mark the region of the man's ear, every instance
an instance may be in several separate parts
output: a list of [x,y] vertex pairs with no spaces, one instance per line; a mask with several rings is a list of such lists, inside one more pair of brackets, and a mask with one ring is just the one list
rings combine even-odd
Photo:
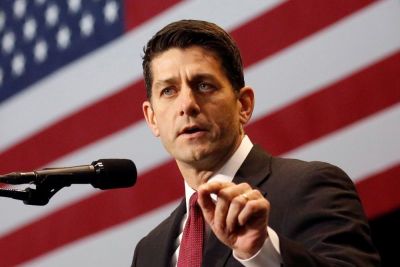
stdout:
[[244,125],[249,121],[252,115],[254,108],[255,101],[254,98],[254,92],[252,88],[247,86],[244,87],[239,90],[239,95],[238,100],[240,104],[240,112],[239,110],[240,122],[243,126]]
[[151,130],[153,134],[157,137],[159,137],[159,131],[157,123],[157,118],[156,120],[155,114],[151,105],[150,101],[144,101],[142,105],[142,108],[147,124]]

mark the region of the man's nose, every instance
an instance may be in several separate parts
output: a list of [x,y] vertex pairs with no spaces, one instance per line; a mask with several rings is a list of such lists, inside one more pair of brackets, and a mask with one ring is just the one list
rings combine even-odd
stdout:
[[198,101],[195,94],[192,89],[188,86],[183,86],[185,87],[181,88],[180,95],[180,114],[181,116],[185,115],[189,116],[193,116],[197,115],[200,111],[200,109]]

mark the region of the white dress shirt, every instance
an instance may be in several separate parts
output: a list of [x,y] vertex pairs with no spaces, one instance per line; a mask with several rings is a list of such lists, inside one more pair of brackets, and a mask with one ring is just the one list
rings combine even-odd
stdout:
[[[246,267],[280,267],[281,259],[279,245],[279,239],[275,231],[268,227],[267,226],[268,237],[265,241],[263,246],[255,255],[248,259],[239,259],[233,252],[233,257]],[[231,182],[240,167],[249,153],[253,146],[253,145],[247,135],[242,139],[240,146],[220,170],[215,173],[207,182],[213,181]],[[175,242],[176,248],[175,252],[172,258],[172,266],[176,266],[179,255],[179,247],[182,237],[184,227],[187,217],[185,214],[181,224],[180,234]],[[191,196],[195,191],[185,182],[186,210],[189,210],[189,200]],[[206,234],[209,235],[210,231],[210,227],[207,224],[206,229]],[[216,200],[216,196],[210,196]],[[204,242],[208,241],[206,237]]]

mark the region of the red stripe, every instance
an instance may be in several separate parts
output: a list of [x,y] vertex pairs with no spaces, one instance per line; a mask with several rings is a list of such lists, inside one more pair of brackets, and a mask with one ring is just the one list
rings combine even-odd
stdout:
[[[139,108],[144,95],[143,82],[139,82],[104,100],[98,102],[89,107],[75,113],[69,117],[54,124],[0,154],[0,173],[35,169],[45,165],[54,160],[107,136],[128,126],[142,119]],[[363,7],[371,1],[329,1],[328,5],[316,0],[301,1],[297,0],[287,2],[264,14],[235,30],[232,34],[238,41],[247,65],[250,65],[274,52],[284,48],[314,32]],[[277,22],[287,29],[284,33],[275,30]],[[256,30],[257,34],[249,34]],[[266,34],[259,35],[260,31]],[[299,20],[303,26],[298,25]],[[46,150],[40,149],[46,146]],[[272,21],[268,16],[272,16]]]
[[[284,153],[296,147],[332,131],[345,126],[359,119],[367,116],[400,100],[399,91],[400,78],[396,71],[400,68],[400,52],[338,83],[308,97],[294,103],[289,106],[255,122],[248,126],[247,131],[253,140],[267,148],[275,154]],[[99,194],[57,211],[44,218],[14,232],[0,239],[0,251],[19,251],[6,256],[7,262],[17,264],[49,251],[72,241],[133,218],[154,208],[178,198],[182,193],[182,181],[176,177],[180,176],[172,161],[167,164],[154,169],[150,173],[139,178],[139,182],[132,192],[123,190]],[[28,242],[34,242],[32,246],[37,248],[22,252],[18,249],[19,245],[27,242],[24,238],[39,235],[45,235],[45,239],[33,238]],[[161,196],[156,198],[146,198],[148,192],[160,192]],[[46,236],[49,228],[58,230]],[[135,203],[141,203],[141,207],[134,207]],[[76,218],[80,218],[80,223],[76,223]],[[161,172],[164,179],[158,178]],[[22,259],[19,253],[25,253]],[[386,88],[380,91],[376,88]],[[113,216],[103,216],[109,213]],[[149,201],[143,202],[143,198]]]
[[400,208],[400,195],[399,191],[400,185],[400,163],[391,168],[381,172],[373,175],[357,183],[356,186],[367,215],[369,219],[374,219],[386,213],[388,213],[396,209]]
[[400,77],[399,73],[400,65],[400,52],[397,53],[347,78],[296,101],[262,118],[247,128],[247,132],[254,140],[262,145],[274,154],[280,154],[285,153],[299,146],[346,126],[394,104],[400,102]]
[[[61,209],[14,232],[0,238],[0,251],[8,253],[1,253],[1,266],[15,266],[66,244],[108,228],[112,226],[138,216],[183,196],[183,182],[175,163],[171,161],[145,174],[140,177],[136,186],[131,189],[123,189],[104,191],[84,200]],[[157,195],[151,195],[150,192],[157,192]],[[159,174],[164,174],[161,180]],[[25,249],[21,249],[22,244]]]
[[150,19],[155,16],[169,8],[170,8],[177,3],[181,2],[181,0],[174,0],[152,1],[130,0],[124,0],[124,12],[125,27],[127,31]]
[[286,1],[277,8],[270,10],[237,29],[232,34],[242,52],[245,67],[250,65],[287,47],[314,33],[352,13],[368,5],[374,1],[370,0],[348,1],[339,0],[329,1],[307,0]]

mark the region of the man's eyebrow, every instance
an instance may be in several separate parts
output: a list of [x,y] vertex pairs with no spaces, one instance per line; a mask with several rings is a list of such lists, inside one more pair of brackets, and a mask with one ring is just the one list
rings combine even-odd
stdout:
[[[196,83],[201,81],[206,80],[219,84],[218,78],[214,75],[209,73],[199,73],[190,77],[189,83]],[[178,78],[172,77],[171,78],[161,79],[154,81],[153,88],[159,89],[164,87],[167,86],[172,85],[178,82]]]
[[192,77],[191,76],[191,80],[197,81],[198,80],[202,80],[206,79],[216,81],[217,79],[215,75],[207,73],[200,73],[198,74],[197,74]]
[[172,84],[176,82],[176,79],[174,78],[169,78],[167,79],[162,79],[155,81],[153,86],[156,87],[163,87],[163,86]]
[[[190,80],[199,80],[206,79],[213,80],[217,80],[216,76],[212,74],[206,73],[198,73],[200,74],[196,74],[191,77],[190,76]],[[178,79],[173,77],[169,78],[163,79],[160,79],[154,82],[154,85],[160,85],[171,84],[176,83]]]

